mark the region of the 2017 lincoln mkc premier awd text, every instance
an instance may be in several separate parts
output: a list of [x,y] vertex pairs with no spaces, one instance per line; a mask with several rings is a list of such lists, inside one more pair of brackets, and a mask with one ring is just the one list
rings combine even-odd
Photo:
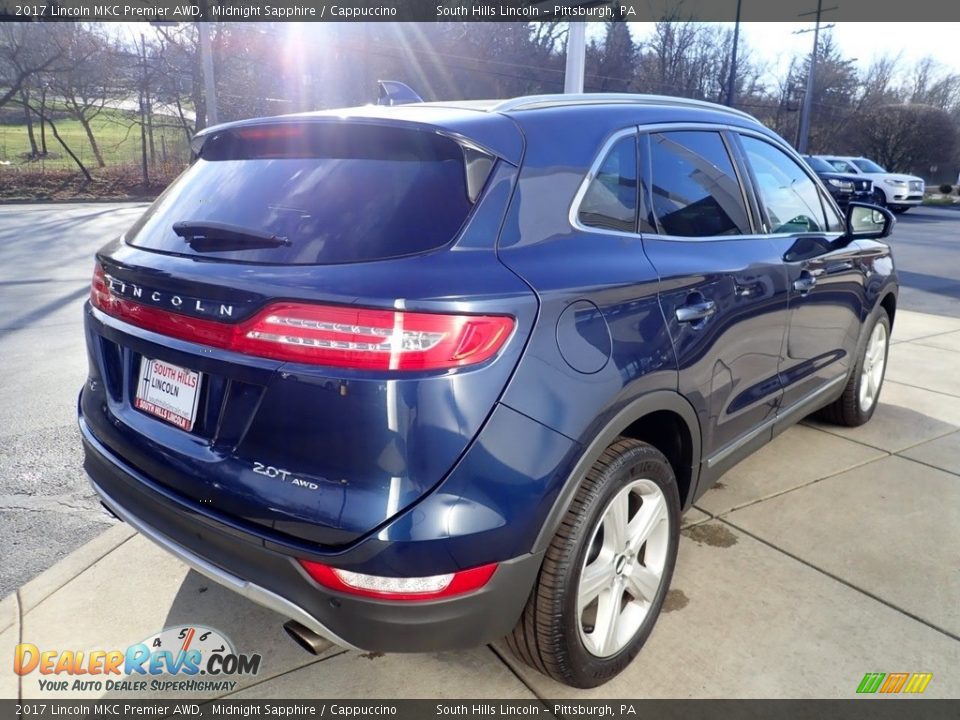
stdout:
[[644,644],[658,617],[675,567],[681,514],[730,467],[811,412],[845,426],[865,423],[877,407],[897,300],[888,211],[852,201],[843,215],[814,173],[781,139],[744,113],[700,102],[654,96],[572,95],[360,108],[237,122],[206,129],[194,139],[195,161],[124,235],[99,250],[85,319],[90,374],[78,402],[87,471],[106,508],[199,571],[290,618],[286,630],[308,650],[325,638],[343,646],[395,653],[462,648],[506,637],[517,656],[560,682],[595,687],[623,670]]

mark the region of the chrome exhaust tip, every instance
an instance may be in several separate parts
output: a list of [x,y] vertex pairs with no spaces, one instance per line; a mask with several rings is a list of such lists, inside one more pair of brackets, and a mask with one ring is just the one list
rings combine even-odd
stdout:
[[312,655],[316,656],[330,647],[331,643],[317,633],[298,622],[289,619],[283,626],[284,630],[293,641],[303,649]]

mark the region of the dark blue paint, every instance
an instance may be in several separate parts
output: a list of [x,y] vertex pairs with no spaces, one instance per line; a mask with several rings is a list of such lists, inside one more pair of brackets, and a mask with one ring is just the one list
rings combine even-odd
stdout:
[[[461,235],[444,249],[396,260],[316,267],[231,264],[145,251],[116,240],[97,254],[109,275],[162,291],[233,304],[240,320],[275,298],[415,310],[511,314],[517,329],[498,357],[483,366],[451,372],[402,374],[311,367],[241,356],[139,330],[86,309],[90,378],[79,401],[85,429],[109,455],[199,521],[285,554],[327,559],[340,566],[383,575],[430,575],[530,553],[578,459],[624,407],[656,391],[690,405],[695,414],[692,487],[700,494],[719,471],[773,435],[770,429],[724,463],[700,473],[701,464],[764,424],[810,392],[850,370],[866,317],[896,285],[889,248],[883,243],[794,236],[682,239],[589,231],[570,226],[567,211],[603,141],[621,129],[658,123],[716,123],[775,136],[748,119],[718,111],[662,105],[597,105],[498,113],[439,107],[360,108],[346,113],[356,122],[412,124],[469,139],[500,158]],[[188,434],[131,408],[135,372],[144,355],[198,370],[206,376],[196,430]],[[716,303],[716,315],[694,323],[679,323],[676,309],[702,300]],[[253,472],[254,462],[281,469],[318,486],[312,491]],[[818,275],[815,290],[800,296],[792,285],[804,272]],[[317,121],[340,122],[333,113]]]

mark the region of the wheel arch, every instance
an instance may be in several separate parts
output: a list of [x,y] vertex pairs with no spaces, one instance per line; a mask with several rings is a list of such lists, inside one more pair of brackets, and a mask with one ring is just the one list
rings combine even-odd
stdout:
[[891,329],[893,328],[897,304],[897,295],[891,288],[882,297],[879,304],[886,312],[889,318]]
[[570,505],[583,478],[606,448],[620,436],[641,440],[658,448],[670,461],[676,475],[682,509],[687,510],[695,496],[701,457],[701,435],[696,413],[688,401],[675,391],[663,390],[649,393],[636,398],[614,415],[601,430],[590,439],[571,473],[567,477],[553,506],[537,537],[532,552],[545,551]]

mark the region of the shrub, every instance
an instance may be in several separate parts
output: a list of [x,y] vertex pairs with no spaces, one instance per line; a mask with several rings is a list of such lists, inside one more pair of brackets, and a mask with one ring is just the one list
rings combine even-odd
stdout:
[[939,187],[940,193],[948,195],[953,192],[953,186],[949,184],[941,184]]

